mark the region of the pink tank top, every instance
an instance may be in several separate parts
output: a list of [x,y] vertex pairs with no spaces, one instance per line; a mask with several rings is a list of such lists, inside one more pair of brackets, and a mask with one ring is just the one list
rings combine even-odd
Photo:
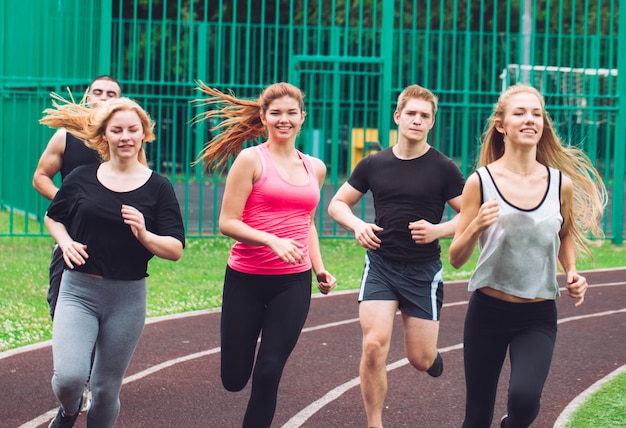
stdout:
[[320,197],[319,186],[313,164],[308,156],[298,151],[308,173],[307,183],[299,185],[293,184],[284,179],[275,167],[266,142],[255,147],[262,164],[261,176],[254,184],[243,211],[242,221],[255,229],[262,230],[282,238],[293,239],[303,244],[304,262],[294,265],[289,265],[276,256],[269,247],[246,244],[241,242],[235,242],[227,264],[233,269],[243,273],[267,275],[298,273],[311,269],[311,262],[309,256],[309,238],[312,211],[317,207]]

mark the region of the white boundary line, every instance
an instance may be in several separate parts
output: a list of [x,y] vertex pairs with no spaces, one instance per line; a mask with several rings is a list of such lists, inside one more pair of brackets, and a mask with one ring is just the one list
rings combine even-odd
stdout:
[[567,425],[573,413],[583,404],[606,383],[613,379],[622,373],[626,373],[626,365],[624,365],[609,374],[596,382],[580,394],[566,406],[566,407],[556,420],[553,428],[566,428]]
[[[596,382],[572,400],[561,413],[552,428],[566,428],[568,422],[575,411],[606,383],[614,378],[623,372],[626,372],[626,365],[624,365],[610,373],[606,376]],[[612,315],[618,313],[626,313],[626,308],[623,309],[581,316],[567,318],[558,321],[558,324],[570,321],[576,321],[589,318]],[[608,286],[612,284],[600,284],[597,286]]]

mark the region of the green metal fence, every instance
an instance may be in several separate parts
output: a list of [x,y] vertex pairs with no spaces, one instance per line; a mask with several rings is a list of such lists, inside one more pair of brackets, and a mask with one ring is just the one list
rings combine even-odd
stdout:
[[[38,158],[52,132],[37,124],[42,110],[49,105],[49,91],[63,92],[67,86],[80,95],[93,76],[109,72],[121,81],[124,94],[138,100],[157,121],[157,140],[147,147],[152,167],[175,183],[189,236],[215,236],[223,177],[209,176],[191,162],[210,135],[209,124],[189,125],[197,111],[189,101],[195,97],[194,80],[247,97],[256,97],[265,85],[285,79],[304,89],[308,116],[298,142],[300,149],[323,159],[329,167],[328,182],[323,191],[324,206],[318,211],[321,236],[341,236],[345,233],[328,218],[325,205],[359,158],[395,141],[392,115],[396,96],[407,84],[418,83],[435,91],[441,105],[430,143],[456,160],[467,176],[473,170],[479,135],[501,89],[519,80],[531,83],[543,92],[558,130],[567,141],[583,148],[595,162],[612,194],[603,229],[615,243],[622,244],[624,212],[625,110],[625,69],[626,7],[617,0],[520,0],[495,1],[425,0],[367,0],[356,2],[341,0],[271,0],[260,2],[245,0],[23,0],[0,3],[0,113],[2,128],[0,139],[0,204],[11,213],[13,221],[1,234],[45,234],[40,219],[48,203],[32,189],[31,178]],[[359,209],[364,218],[372,215],[371,204],[367,197]],[[25,212],[27,221],[14,221]]]

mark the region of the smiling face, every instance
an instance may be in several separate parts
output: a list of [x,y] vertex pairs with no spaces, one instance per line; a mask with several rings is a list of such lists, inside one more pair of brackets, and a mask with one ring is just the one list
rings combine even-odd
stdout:
[[508,143],[530,145],[534,146],[538,144],[543,132],[544,122],[544,114],[542,105],[539,99],[535,94],[528,92],[520,92],[509,97],[502,119],[496,119],[495,126],[497,130],[504,135],[505,146]]
[[299,101],[292,97],[286,95],[274,100],[270,103],[265,111],[260,114],[261,120],[267,129],[269,141],[287,141],[294,140],[299,132],[304,121],[304,115],[300,107]]
[[139,153],[142,149],[143,142],[145,135],[142,123],[136,111],[132,110],[121,110],[112,114],[107,124],[104,137],[108,144],[109,148],[110,158],[119,160],[130,159],[137,159]]
[[435,122],[432,103],[423,99],[415,98],[410,98],[399,113],[397,110],[394,114],[394,118],[397,125],[400,138],[412,142],[426,142],[429,132],[433,127]]

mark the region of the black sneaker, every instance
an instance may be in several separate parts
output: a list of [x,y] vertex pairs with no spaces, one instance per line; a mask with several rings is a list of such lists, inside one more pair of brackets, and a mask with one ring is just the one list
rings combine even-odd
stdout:
[[79,404],[79,408],[74,415],[69,416],[65,415],[62,406],[59,409],[55,417],[51,422],[47,428],[73,428],[74,425],[80,413],[80,409],[83,401],[81,396],[81,403]]
[[501,428],[505,428],[506,426],[506,422],[508,418],[508,415],[504,415],[501,420],[500,426]]
[[443,360],[439,352],[437,352],[437,355],[432,365],[427,371],[428,374],[432,377],[440,377],[443,372]]

